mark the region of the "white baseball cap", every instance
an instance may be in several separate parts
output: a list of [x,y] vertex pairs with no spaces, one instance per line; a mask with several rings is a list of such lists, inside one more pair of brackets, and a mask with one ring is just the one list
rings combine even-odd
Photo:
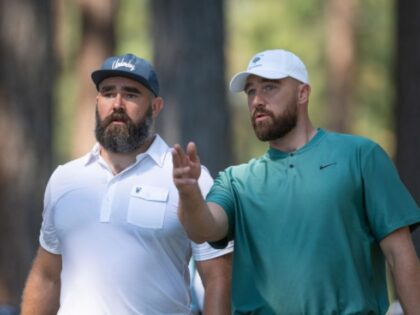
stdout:
[[280,79],[290,77],[307,84],[309,84],[308,75],[305,65],[296,55],[288,51],[280,49],[268,50],[258,53],[250,59],[247,70],[237,73],[232,79],[230,83],[230,90],[233,92],[240,92],[244,90],[247,77],[252,74],[261,77],[268,79]]

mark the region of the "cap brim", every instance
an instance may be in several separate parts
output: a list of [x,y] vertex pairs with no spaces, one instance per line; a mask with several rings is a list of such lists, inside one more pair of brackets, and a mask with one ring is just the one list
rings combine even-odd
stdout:
[[288,75],[270,70],[269,71],[257,68],[255,70],[239,72],[233,77],[229,85],[230,91],[235,92],[241,92],[243,91],[245,87],[246,81],[249,75],[254,75],[268,79],[281,79],[287,77]]
[[93,72],[92,71],[91,77],[96,86],[97,90],[99,90],[99,84],[105,79],[109,77],[113,77],[118,76],[125,77],[136,81],[142,84],[147,88],[156,96],[157,96],[157,92],[153,90],[146,79],[141,76],[126,71],[116,70],[97,70]]

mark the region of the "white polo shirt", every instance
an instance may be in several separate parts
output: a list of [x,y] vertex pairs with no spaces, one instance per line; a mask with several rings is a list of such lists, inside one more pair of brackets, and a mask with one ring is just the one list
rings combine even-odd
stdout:
[[[99,145],[95,145],[92,151],[87,155],[57,168],[52,175],[47,186],[44,203],[43,220],[40,236],[40,244],[46,250],[52,253],[62,255],[62,263],[60,307],[59,315],[115,315],[136,314],[140,315],[167,314],[190,314],[190,289],[188,265],[191,255],[198,261],[216,257],[232,251],[232,246],[222,251],[215,250],[205,243],[198,245],[189,240],[177,216],[178,193],[172,179],[172,161],[171,148],[157,135],[148,151],[137,156],[136,163],[115,176],[99,154]],[[206,195],[212,184],[212,178],[204,167],[199,181],[202,193]]]

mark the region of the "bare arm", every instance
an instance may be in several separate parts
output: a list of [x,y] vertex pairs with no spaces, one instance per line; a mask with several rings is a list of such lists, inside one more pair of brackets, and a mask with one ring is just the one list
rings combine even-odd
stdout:
[[61,262],[61,256],[52,254],[40,247],[27,280],[23,294],[23,298],[21,308],[21,315],[50,315],[57,314],[59,306],[60,284]]
[[203,315],[213,314],[214,315],[226,315],[231,314],[231,261],[232,253],[209,260],[197,262],[197,269],[202,280],[205,291],[204,300],[204,306]]
[[404,311],[404,314],[409,315],[417,314],[420,309],[420,264],[412,242],[412,239],[408,228],[403,228],[397,230],[389,235],[381,241],[380,245],[390,266],[398,296]]
[[207,204],[202,196],[198,183],[201,171],[201,164],[197,152],[196,147],[194,143],[188,143],[186,154],[179,145],[175,145],[173,151],[173,177],[174,183],[178,189],[180,198],[178,212],[179,218],[185,229],[190,239],[197,243],[201,243],[205,241],[216,241],[222,239],[227,235],[228,227],[228,220],[225,211],[219,205],[212,203]]

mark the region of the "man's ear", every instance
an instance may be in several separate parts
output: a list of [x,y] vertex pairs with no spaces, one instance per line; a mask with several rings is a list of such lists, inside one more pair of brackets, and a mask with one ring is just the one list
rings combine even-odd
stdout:
[[164,105],[164,101],[162,97],[155,97],[152,102],[152,108],[153,118],[156,118],[159,114],[162,109],[163,109]]
[[306,84],[300,84],[298,87],[298,102],[301,103],[306,103],[309,101],[309,97],[311,90],[310,85]]

